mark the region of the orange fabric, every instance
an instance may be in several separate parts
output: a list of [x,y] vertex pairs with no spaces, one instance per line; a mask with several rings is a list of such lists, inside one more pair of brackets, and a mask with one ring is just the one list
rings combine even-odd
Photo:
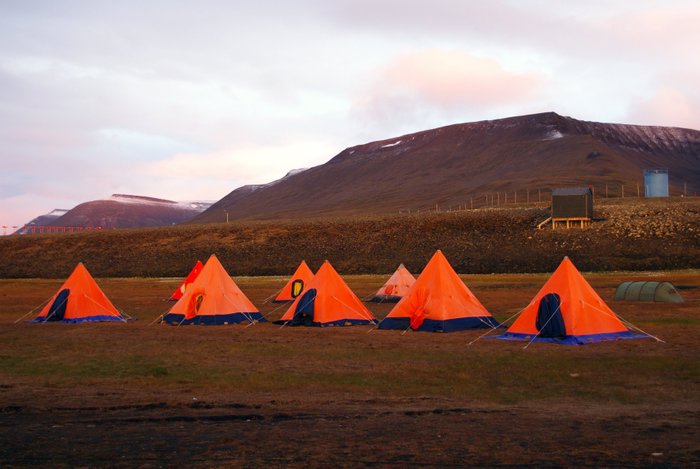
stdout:
[[[182,314],[187,321],[196,316],[212,316],[242,312],[249,313],[258,312],[258,310],[240,289],[226,271],[216,256],[212,255],[208,260],[195,280],[180,299],[171,309],[168,314]],[[197,308],[197,303],[200,296],[202,297]]]
[[313,273],[306,263],[302,260],[298,267],[288,282],[283,288],[275,299],[274,301],[281,302],[288,301],[292,301],[296,298],[292,296],[292,285],[295,280],[302,280],[304,285],[304,290],[306,290],[308,285],[314,277]]
[[194,281],[202,270],[203,266],[200,260],[197,260],[196,264],[181,284],[173,293],[170,298],[172,300],[177,300],[181,298],[186,291],[186,290]]
[[402,263],[383,286],[377,291],[376,295],[382,295],[403,297],[407,294],[410,288],[416,281],[415,277],[407,270]]
[[406,295],[396,305],[387,316],[387,318],[410,318],[412,328],[417,329],[425,319],[441,321],[470,317],[488,317],[492,316],[461,280],[440,250],[438,250],[433,256]]
[[565,324],[566,334],[576,336],[628,331],[628,330],[579,272],[569,258],[565,257],[559,266],[533,299],[507,331],[511,333],[538,335],[536,324],[540,300],[549,293],[557,293],[560,298],[560,311]]
[[121,318],[122,316],[106,296],[97,284],[89,272],[82,263],[79,263],[71,274],[57,292],[40,312],[38,318],[47,317],[51,306],[59,293],[65,289],[70,289],[70,294],[67,300],[64,320],[72,320],[95,316],[113,316]]
[[[304,291],[316,289],[316,296],[314,304],[314,323],[328,323],[340,320],[376,320],[372,314],[346,284],[329,262],[325,261],[308,285]],[[303,295],[299,295],[281,318],[282,321],[289,321],[293,319],[296,308]]]

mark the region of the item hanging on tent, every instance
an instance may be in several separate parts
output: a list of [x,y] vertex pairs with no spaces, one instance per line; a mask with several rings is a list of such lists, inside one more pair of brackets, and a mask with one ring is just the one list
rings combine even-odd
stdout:
[[415,277],[407,270],[403,264],[401,264],[383,286],[380,288],[372,298],[367,301],[374,302],[397,302],[407,294],[410,288],[416,281]]
[[242,322],[265,322],[266,320],[240,289],[228,274],[215,255],[212,255],[205,264],[196,279],[186,290],[184,294],[163,318],[163,322],[175,325],[217,325],[234,324]]
[[277,303],[292,302],[303,292],[314,277],[313,273],[306,263],[302,260],[298,267],[287,283],[282,289],[273,302]]
[[408,292],[379,324],[379,329],[391,329],[406,330],[410,328],[417,331],[444,332],[451,332],[469,329],[488,328],[498,328],[499,324],[473,294],[456,273],[440,250],[438,249]]
[[79,263],[68,278],[37,316],[33,322],[53,322],[74,323],[112,321],[126,322],[126,318],[117,310],[97,284],[83,264]]
[[176,301],[180,299],[186,291],[186,290],[194,281],[202,270],[203,266],[202,262],[198,259],[196,263],[190,272],[180,285],[172,294],[169,299],[169,301]]
[[340,326],[376,323],[376,320],[372,314],[346,284],[328,261],[325,261],[306,288],[303,294],[297,297],[291,306],[278,322],[293,326]]
[[651,336],[631,332],[595,291],[576,268],[569,258],[565,257],[559,266],[530,303],[521,313],[514,323],[501,335],[489,338],[526,341],[548,342],[571,345],[579,345],[612,340],[647,338]]

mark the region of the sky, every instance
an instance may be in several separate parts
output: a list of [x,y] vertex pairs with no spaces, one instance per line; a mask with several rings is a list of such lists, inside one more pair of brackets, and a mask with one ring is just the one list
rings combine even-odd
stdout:
[[258,1],[218,0],[2,0],[0,10],[0,225],[20,225],[43,213],[122,193],[178,200],[218,200],[240,185],[266,183],[284,176],[290,170],[323,164],[347,147],[450,124],[550,111],[588,121],[700,128],[700,1],[608,0],[334,0]]

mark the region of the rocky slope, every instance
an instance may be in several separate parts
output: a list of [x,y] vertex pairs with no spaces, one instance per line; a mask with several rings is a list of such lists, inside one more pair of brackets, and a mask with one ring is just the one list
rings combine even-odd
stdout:
[[192,220],[196,223],[221,222],[225,210],[231,219],[262,219],[383,214],[439,208],[478,207],[497,204],[505,200],[525,201],[540,198],[554,187],[591,184],[598,192],[619,195],[626,189],[628,196],[643,186],[643,168],[668,168],[672,195],[700,193],[700,130],[586,122],[550,113],[533,115],[454,125],[347,148],[328,162],[267,186],[257,187],[253,190],[237,189]]

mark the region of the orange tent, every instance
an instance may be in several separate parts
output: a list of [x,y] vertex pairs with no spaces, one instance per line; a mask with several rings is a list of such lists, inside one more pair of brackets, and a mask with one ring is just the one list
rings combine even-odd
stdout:
[[451,332],[467,329],[484,328],[493,328],[499,325],[492,316],[460,279],[439,249],[433,256],[408,292],[379,324],[379,329],[396,329],[405,330],[411,328],[418,331]]
[[257,309],[243,293],[228,274],[215,255],[212,255],[206,263],[195,280],[168,313],[163,316],[163,321],[175,325],[183,324],[216,325],[238,323],[245,321],[254,322],[265,322],[265,320]]
[[292,301],[304,291],[306,287],[315,276],[303,259],[290,279],[273,301],[277,303],[288,302]]
[[522,312],[514,323],[501,335],[494,338],[515,340],[553,342],[572,345],[578,345],[601,341],[636,338],[643,338],[647,336],[632,333],[600,297],[583,277],[567,256],[530,303]]
[[397,302],[406,295],[410,288],[416,281],[415,277],[407,270],[403,264],[401,264],[387,281],[376,293],[369,301],[378,302]]
[[79,263],[68,278],[34,320],[36,322],[52,322],[56,321],[71,323],[109,321],[126,321],[122,314],[116,309],[97,284],[83,264]]
[[188,287],[192,284],[199,274],[203,267],[203,265],[200,260],[197,260],[196,264],[178,288],[174,291],[168,301],[176,301],[180,299],[183,295]]
[[360,300],[350,289],[328,261],[325,261],[307,287],[304,293],[297,297],[280,321],[293,326],[299,325],[312,326],[337,326],[376,323],[376,319]]

